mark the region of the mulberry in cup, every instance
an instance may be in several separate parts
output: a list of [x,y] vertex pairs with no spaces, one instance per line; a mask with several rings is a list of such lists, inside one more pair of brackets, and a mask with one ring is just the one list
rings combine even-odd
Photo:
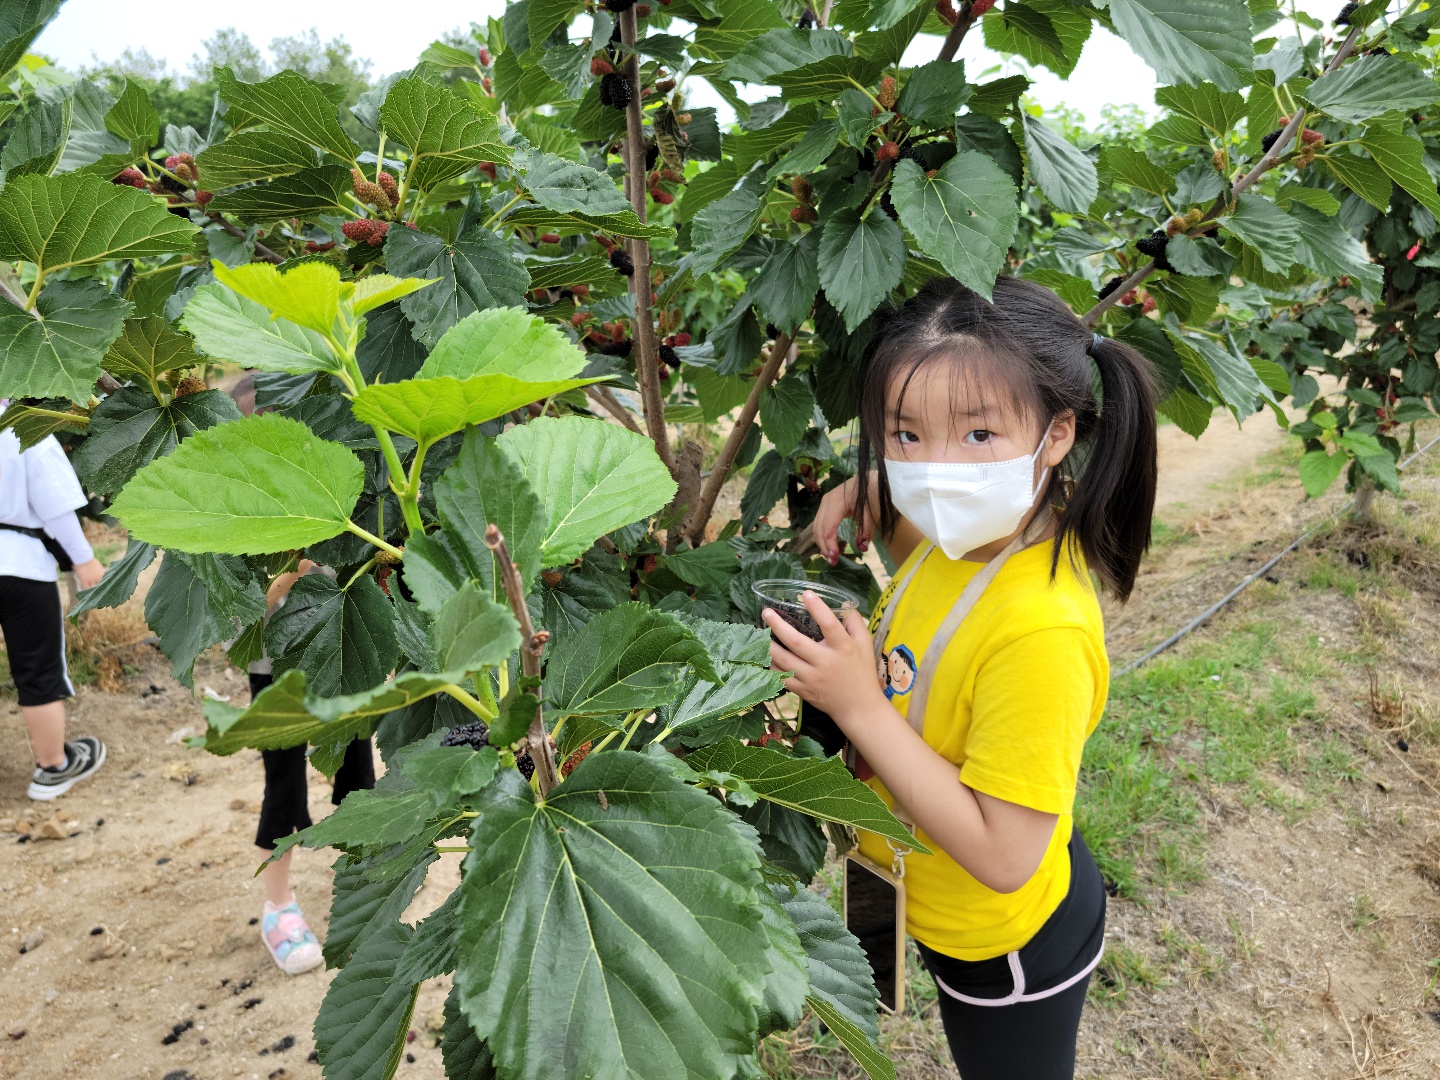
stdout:
[[807,591],[815,593],[842,623],[850,611],[859,609],[860,598],[846,589],[799,579],[761,579],[752,583],[752,590],[762,602],[762,608],[769,607],[789,624],[816,642],[823,640],[823,633],[803,603],[802,594]]

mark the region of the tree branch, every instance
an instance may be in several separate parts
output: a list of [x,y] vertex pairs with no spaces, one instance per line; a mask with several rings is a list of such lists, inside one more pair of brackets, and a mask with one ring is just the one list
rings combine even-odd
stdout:
[[[287,260],[283,257],[265,245],[256,240],[254,244],[254,249],[257,259],[277,265]],[[243,240],[246,235],[245,231],[232,224],[218,212],[210,212],[207,217],[219,225],[232,236]]]
[[632,413],[622,405],[609,388],[599,385],[593,385],[586,388],[588,395],[607,412],[632,431],[638,434],[643,434]]
[[[658,350],[651,307],[651,261],[648,239],[631,237],[624,243],[634,266],[631,283],[635,305],[635,341],[636,368],[646,429],[660,457],[673,475],[677,466],[669,445],[664,416],[664,402],[660,387]],[[631,92],[626,112],[626,136],[621,147],[627,175],[626,193],[641,223],[646,222],[645,151],[642,122],[642,106],[638,61],[634,48],[637,39],[636,14],[633,6],[619,15],[622,43],[631,50],[622,70]]]
[[971,13],[971,8],[968,4],[964,11],[958,15],[956,21],[952,26],[943,43],[937,58],[942,61],[949,61],[953,60],[969,30],[977,20]]
[[692,511],[684,532],[693,546],[699,546],[722,487],[758,412],[762,394],[776,379],[781,365],[788,357],[793,346],[792,338],[782,333],[772,343],[769,355],[747,397],[735,425],[725,443],[703,487],[697,504]]
[[[1187,235],[1193,236],[1213,226],[1213,218],[1228,207],[1236,198],[1259,180],[1261,176],[1279,163],[1280,158],[1303,129],[1306,112],[1302,106],[1290,119],[1270,147],[1250,170],[1235,181],[1229,193],[1220,197],[1200,224],[1187,231]],[[1127,293],[1143,281],[1156,270],[1156,263],[1152,261],[1126,278],[1124,282],[1082,316],[1083,324],[1093,329],[1101,317]],[[1353,53],[1359,42],[1363,27],[1356,26],[1352,28],[1323,73],[1327,75],[1334,72]]]
[[[517,566],[510,556],[502,532],[493,524],[488,524],[483,541],[495,555],[503,587],[521,631],[521,655],[522,671],[526,676],[540,676],[540,655],[550,635],[545,631],[535,632],[529,613],[524,586]],[[555,787],[559,779],[543,717],[543,708],[538,704],[527,733],[528,748],[539,780],[538,784],[542,798]]]

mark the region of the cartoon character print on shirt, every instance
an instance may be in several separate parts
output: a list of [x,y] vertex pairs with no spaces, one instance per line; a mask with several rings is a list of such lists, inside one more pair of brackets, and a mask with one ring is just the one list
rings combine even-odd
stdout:
[[882,654],[881,663],[882,667],[881,679],[885,694],[888,700],[908,694],[914,686],[918,670],[918,666],[911,650],[903,644],[899,644]]

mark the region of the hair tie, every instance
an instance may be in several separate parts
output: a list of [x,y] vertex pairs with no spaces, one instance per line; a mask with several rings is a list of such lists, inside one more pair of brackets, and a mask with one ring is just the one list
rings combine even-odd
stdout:
[[1106,339],[1100,333],[1096,332],[1092,334],[1092,340],[1086,354],[1092,355],[1103,345]]

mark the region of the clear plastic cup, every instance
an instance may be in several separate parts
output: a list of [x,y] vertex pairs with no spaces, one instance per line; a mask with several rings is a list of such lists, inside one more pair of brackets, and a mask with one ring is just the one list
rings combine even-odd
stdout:
[[850,611],[859,609],[860,598],[845,589],[830,585],[812,582],[802,579],[761,579],[752,583],[752,590],[760,600],[763,608],[770,608],[789,624],[816,641],[823,640],[823,633],[804,605],[801,594],[807,591],[815,593],[842,623]]

